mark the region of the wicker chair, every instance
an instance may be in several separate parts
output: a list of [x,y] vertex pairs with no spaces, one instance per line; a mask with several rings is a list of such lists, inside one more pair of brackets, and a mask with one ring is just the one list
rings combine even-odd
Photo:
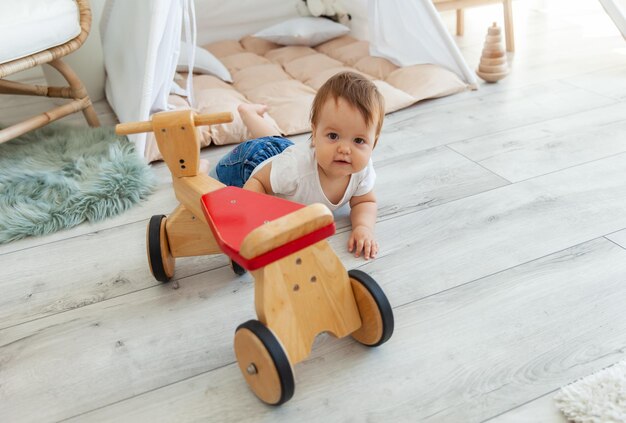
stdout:
[[[67,42],[27,56],[0,64],[0,94],[29,95],[72,99],[73,100],[46,112],[0,130],[0,143],[4,142],[63,117],[76,112],[82,111],[89,125],[93,127],[101,126],[86,90],[76,74],[61,58],[74,51],[80,47],[88,36],[91,25],[91,12],[88,0],[76,0],[79,11],[81,31],[79,35]],[[7,76],[43,64],[48,64],[57,70],[67,81],[70,86],[62,87],[31,85],[3,79]]]

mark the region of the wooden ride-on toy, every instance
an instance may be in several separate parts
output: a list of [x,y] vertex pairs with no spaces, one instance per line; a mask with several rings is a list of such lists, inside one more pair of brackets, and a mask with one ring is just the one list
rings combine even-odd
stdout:
[[250,272],[255,281],[255,306],[258,320],[250,320],[240,325],[235,331],[234,348],[239,368],[252,391],[266,404],[279,405],[292,398],[295,386],[293,365],[309,356],[315,336],[325,331],[339,338],[349,335],[366,346],[378,346],[387,341],[393,333],[394,321],[392,309],[384,293],[375,280],[360,270],[347,271],[325,239],[336,231],[331,212],[322,203],[306,206],[279,198],[224,185],[207,175],[198,174],[200,144],[195,130],[196,126],[231,122],[231,113],[196,115],[190,110],[156,113],[150,122],[117,124],[116,133],[123,134],[154,131],[159,149],[172,174],[174,191],[180,204],[168,217],[160,215],[151,217],[147,230],[147,249],[150,269],[156,279],[165,283],[174,275],[175,258],[223,253],[229,256],[233,263]]

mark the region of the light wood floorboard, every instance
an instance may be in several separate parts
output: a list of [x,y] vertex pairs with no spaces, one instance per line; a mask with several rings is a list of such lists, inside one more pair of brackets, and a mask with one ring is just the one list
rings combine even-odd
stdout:
[[[626,87],[626,43],[596,1],[515,0],[516,53],[511,55],[511,75],[496,84],[481,84],[480,89],[425,102],[388,115],[374,156],[380,212],[377,230],[382,249],[378,259],[366,263],[345,251],[349,232],[346,208],[335,214],[339,230],[329,241],[347,268],[361,268],[377,278],[395,309],[396,331],[388,344],[376,349],[364,348],[351,340],[319,335],[310,358],[296,366],[296,395],[281,408],[264,407],[248,389],[234,361],[233,336],[236,325],[255,317],[251,276],[234,277],[224,256],[177,259],[176,283],[161,285],[152,278],[146,264],[145,225],[151,214],[169,214],[176,204],[167,167],[161,162],[152,165],[158,184],[155,193],[138,206],[117,217],[38,238],[30,238],[0,246],[0,422],[47,422],[73,418],[77,421],[184,421],[473,422],[563,422],[550,399],[558,388],[626,357],[626,186],[625,117]],[[502,19],[501,5],[466,9],[466,35],[455,39],[471,67],[478,63],[487,26]],[[50,108],[50,100],[1,96],[0,126]],[[113,125],[117,120],[105,100],[95,104],[103,125]],[[211,147],[200,154],[214,162],[232,146]],[[85,126],[83,115],[75,114],[61,122]],[[453,13],[443,15],[448,28],[454,29]],[[296,142],[307,142],[307,134],[296,138]]]
[[[578,75],[589,74],[624,64],[624,58],[626,51],[621,35],[601,6],[599,2],[591,0],[579,1],[574,6],[570,0],[545,0],[534,2],[531,7],[518,0],[513,3],[516,52],[508,55],[511,72],[509,76],[496,84],[490,84],[481,88],[490,91],[498,91],[520,86],[567,78]],[[503,27],[501,4],[492,6],[471,8],[465,11],[466,17],[465,36],[455,38],[465,58],[473,68],[478,66],[487,28],[493,21]],[[454,13],[450,13],[446,19],[450,32],[454,33]],[[617,55],[622,57],[621,61],[614,60]],[[579,60],[583,55],[587,60]]]
[[[626,78],[623,77],[626,73],[626,66],[621,66],[592,73],[584,74],[565,79],[566,82],[575,86],[586,89],[592,92],[621,101],[626,100]],[[626,62],[626,50],[625,53],[625,58],[624,62]]]
[[[0,288],[4,288],[4,294],[0,300],[0,328],[9,326],[111,298],[158,284],[146,270],[145,232],[147,216],[169,213],[176,205],[169,182],[164,182],[157,192],[145,203],[118,217],[107,221],[110,226],[94,230],[94,226],[104,226],[106,222],[97,225],[82,226],[72,231],[73,236],[5,253],[3,259],[13,263],[7,270],[5,282],[0,282]],[[379,169],[381,185],[388,187],[379,193],[380,215],[381,220],[468,196],[504,185],[505,181],[446,148],[438,148],[410,155],[399,160],[382,161]],[[229,264],[224,256],[209,257],[185,258],[178,261],[176,279]],[[32,268],[32,257],[47,255],[68,257],[47,267],[44,274]],[[337,217],[338,233],[347,232],[349,225],[347,210],[342,210]],[[67,273],[67,260],[85,264],[75,272]],[[407,183],[421,188],[410,195],[403,195]],[[406,174],[393,172],[394,166],[407,170]],[[92,254],[96,250],[107,251],[106,256]],[[94,268],[103,270],[93,275]],[[345,246],[339,245],[338,249],[345,250]],[[19,285],[12,282],[19,279]],[[165,172],[162,165],[159,170]]]
[[486,421],[490,423],[567,423],[565,416],[560,412],[556,406],[553,398],[557,392],[553,392],[542,396],[505,413]]
[[496,137],[489,135],[451,144],[449,147],[506,179],[515,182],[617,154],[626,151],[626,102],[603,107],[499,133]]
[[607,235],[606,237],[617,244],[626,249],[626,229]]
[[[626,291],[620,287],[626,267],[626,251],[603,239],[598,239],[451,290],[396,308],[397,325],[394,338],[384,347],[371,351],[353,342],[337,341],[339,348],[326,350],[296,367],[299,391],[294,399],[278,410],[262,405],[252,397],[241,395],[246,389],[235,363],[79,417],[75,421],[94,421],[156,419],[164,415],[176,416],[185,421],[295,421],[305,416],[322,418],[326,421],[424,421],[433,422],[478,421],[516,406],[522,398],[532,399],[567,382],[574,375],[582,376],[626,356],[626,313],[622,306],[626,298]],[[586,317],[600,305],[605,311],[592,323]],[[333,381],[329,384],[328,375],[333,375]]]
[[[136,244],[134,256],[124,249],[101,258],[104,267],[92,277],[81,275],[72,283],[96,284],[102,291],[120,289],[136,280],[153,287],[16,326],[0,331],[0,345],[9,365],[3,376],[5,390],[14,398],[38,398],[42,404],[46,394],[55,400],[44,408],[48,414],[55,403],[67,404],[57,418],[66,417],[118,400],[130,394],[123,388],[132,382],[134,394],[148,391],[223,365],[232,359],[232,329],[253,316],[252,286],[245,285],[246,298],[230,285],[235,281],[228,266],[180,280],[181,290],[155,285],[143,265],[143,224],[137,234],[127,241]],[[379,222],[383,252],[380,259],[366,263],[346,253],[347,232],[333,236],[331,243],[348,269],[359,266],[379,280],[392,304],[397,307],[456,287],[615,231],[626,226],[626,186],[621,182],[609,187],[606,181],[620,181],[616,176],[626,172],[626,153],[601,163],[596,162],[480,194]],[[80,392],[85,369],[90,369],[92,378],[104,381],[91,388],[85,400],[72,401]],[[41,385],[42,390],[34,389],[41,374],[47,374],[54,383]],[[72,356],[73,367],[57,364]],[[81,296],[80,288],[68,287],[66,291]],[[119,341],[125,356],[114,355]],[[443,337],[443,342],[454,348],[448,337]],[[599,202],[604,205],[601,209],[589,206]],[[560,289],[554,286],[553,295],[559,296]],[[88,363],[100,363],[99,367],[90,368]],[[32,354],[24,356],[20,352],[31,350]],[[129,262],[118,263],[127,255]],[[142,330],[149,321],[150,330]],[[80,250],[93,251],[84,245]],[[152,375],[139,379],[138,374]],[[112,278],[103,269],[110,269]],[[67,309],[75,304],[69,300]]]
[[417,111],[414,117],[398,123],[387,129],[385,141],[379,148],[392,148],[401,139],[411,138],[415,140],[404,153],[470,139],[545,121],[612,104],[616,101],[558,81],[534,85],[484,95],[480,93],[470,98],[450,104],[444,104]]

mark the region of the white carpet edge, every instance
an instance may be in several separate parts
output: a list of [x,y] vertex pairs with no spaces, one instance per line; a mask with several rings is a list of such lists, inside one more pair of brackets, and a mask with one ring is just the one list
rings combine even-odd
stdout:
[[557,407],[569,420],[578,423],[599,423],[626,422],[626,359],[611,366],[576,381],[560,389],[554,398]]

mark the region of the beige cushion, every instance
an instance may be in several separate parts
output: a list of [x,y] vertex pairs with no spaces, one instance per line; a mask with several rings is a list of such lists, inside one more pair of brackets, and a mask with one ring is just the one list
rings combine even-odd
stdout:
[[366,56],[357,61],[354,65],[354,68],[377,79],[381,79],[383,80],[392,72],[400,68],[388,60],[383,58],[370,56]]
[[252,66],[270,63],[268,59],[249,52],[244,52],[227,56],[220,59],[227,68],[232,75],[233,75],[242,69]]
[[316,54],[304,56],[284,64],[285,71],[294,78],[302,81],[306,81],[314,77],[324,70],[331,68],[342,67],[342,63],[323,54],[316,53]]
[[457,75],[450,71],[438,66],[430,64],[423,64],[400,68],[394,71],[386,78],[386,82],[399,89],[406,92],[414,97],[416,102],[423,99],[440,97],[463,91],[468,87]]
[[241,39],[240,42],[244,49],[249,52],[256,54],[260,56],[264,56],[268,51],[281,47],[280,45],[267,40],[248,35]]
[[299,81],[293,80],[288,80],[264,85],[248,92],[248,99],[253,102],[267,104],[269,108],[268,112],[274,119],[278,125],[282,134],[297,134],[310,131],[309,115],[312,102],[316,91]]
[[238,90],[245,94],[249,91],[268,83],[290,79],[289,75],[285,72],[281,66],[277,64],[270,63],[259,65],[247,67],[241,70],[234,75],[234,84],[237,90]]
[[[233,121],[229,123],[201,127],[200,132],[203,138],[208,138],[218,145],[237,143],[242,142],[252,137],[243,122],[237,110],[239,104],[248,102],[244,96],[236,90],[215,88],[201,91],[201,92],[196,91],[196,108],[200,114],[204,114],[224,112],[231,112],[233,115]],[[266,119],[270,125],[276,128],[277,133],[280,131],[271,116],[266,116]]]
[[331,40],[321,44],[315,47],[318,52],[329,55],[329,53],[337,49],[338,48],[343,47],[349,44],[357,42],[358,40],[348,35],[345,35]]
[[353,66],[355,64],[361,59],[369,55],[369,43],[366,41],[358,41],[358,42],[349,44],[338,48],[328,53],[329,56],[344,63],[349,66]]
[[392,86],[386,82],[381,80],[373,80],[374,84],[377,86],[378,90],[385,100],[385,113],[390,113],[409,106],[417,101],[411,95]]
[[[247,37],[240,42],[230,41],[214,43],[206,47],[229,69],[234,81],[231,85],[212,75],[194,75],[194,95],[197,113],[212,113],[230,111],[235,118],[232,123],[200,128],[202,147],[212,143],[220,144],[239,143],[251,137],[237,111],[240,103],[266,103],[269,108],[265,118],[277,132],[287,136],[310,131],[310,108],[316,92],[331,76],[344,71],[356,72],[373,81],[385,99],[385,113],[401,109],[424,99],[444,96],[465,90],[468,86],[455,74],[437,65],[418,65],[400,68],[385,59],[369,56],[367,43],[347,36],[335,39],[313,48],[303,46],[275,47],[270,43]],[[161,159],[153,135],[149,135],[146,147],[146,157],[151,161]],[[185,98],[172,95],[169,102],[177,108],[190,108]],[[185,73],[179,83],[184,88]]]
[[295,59],[308,55],[316,54],[315,50],[309,47],[305,46],[288,46],[266,52],[265,57],[271,61],[283,65]]
[[[229,89],[234,90],[234,87],[230,84],[223,81],[219,78],[211,75],[194,75],[193,82],[194,92],[199,90],[216,88]],[[183,72],[181,82],[178,83],[182,88],[186,88],[186,82],[187,74]]]
[[239,42],[235,40],[227,40],[216,42],[201,46],[218,58],[226,57],[232,55],[239,53],[243,53],[245,50]]
[[372,77],[366,74],[361,73],[353,68],[344,66],[341,66],[328,69],[321,71],[316,75],[314,77],[307,80],[305,83],[316,91],[330,78],[336,74],[342,72],[351,71],[362,75],[368,79],[372,79]]
[[199,90],[194,86],[194,94],[196,94],[195,103],[198,110],[202,113],[213,113],[213,110],[220,107],[226,107],[229,109],[224,111],[233,111],[241,103],[246,103],[247,101],[244,95],[236,90],[229,89],[215,88]]
[[235,90],[217,88],[200,90],[194,89],[195,95],[195,106],[198,113],[205,114],[223,112],[231,112],[233,115],[233,122],[226,124],[213,125],[200,127],[200,133],[203,138],[208,138],[216,142],[218,145],[236,143],[242,142],[246,138],[247,132],[243,123],[237,111],[237,106],[241,103],[245,103],[246,99],[242,94]]

